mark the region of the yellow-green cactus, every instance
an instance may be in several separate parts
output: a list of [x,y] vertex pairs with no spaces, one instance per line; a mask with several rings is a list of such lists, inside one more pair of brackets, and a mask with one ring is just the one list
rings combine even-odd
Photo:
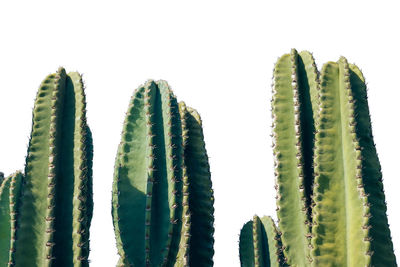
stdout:
[[[283,259],[278,266],[286,264],[293,266],[379,266],[385,267],[397,266],[386,215],[386,207],[379,162],[373,140],[364,78],[360,70],[342,57],[338,62],[329,62],[324,65],[320,76],[310,53],[293,51],[279,58],[275,66],[274,75],[272,107],[273,125],[273,147],[275,158],[275,169],[277,196],[277,211],[279,226],[279,236],[282,243]],[[254,266],[245,263],[243,266]]]

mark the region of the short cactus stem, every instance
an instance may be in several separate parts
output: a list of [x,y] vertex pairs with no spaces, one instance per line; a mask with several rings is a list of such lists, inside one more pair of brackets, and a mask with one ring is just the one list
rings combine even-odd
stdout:
[[252,221],[247,222],[243,227],[240,234],[239,246],[241,265],[243,267],[275,267],[286,266],[285,260],[282,253],[280,235],[271,217],[267,216],[260,219],[259,217],[255,215]]

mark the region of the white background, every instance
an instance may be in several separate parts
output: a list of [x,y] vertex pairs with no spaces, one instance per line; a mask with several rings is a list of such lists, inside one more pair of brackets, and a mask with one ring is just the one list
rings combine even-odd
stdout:
[[241,226],[255,214],[275,216],[275,199],[270,132],[270,106],[272,69],[277,57],[290,51],[291,47],[313,51],[319,69],[325,61],[337,60],[342,54],[362,68],[368,83],[369,102],[375,139],[382,166],[391,231],[398,260],[400,260],[400,214],[395,210],[400,201],[399,155],[400,151],[399,123],[400,89],[399,81],[400,43],[399,39],[400,7],[395,1],[301,1],[188,1],[68,1],[0,1],[0,169],[7,174],[23,167],[31,125],[31,113],[37,89],[42,79],[62,65],[69,71],[77,70],[84,74],[88,105],[88,120],[94,136],[94,196],[95,206],[91,232],[91,267],[115,266],[117,255],[113,233],[110,202],[114,160],[127,105],[133,90],[148,79],[164,79],[168,81],[178,98],[199,111],[202,116],[215,193],[215,266],[239,266],[238,249],[238,237]]

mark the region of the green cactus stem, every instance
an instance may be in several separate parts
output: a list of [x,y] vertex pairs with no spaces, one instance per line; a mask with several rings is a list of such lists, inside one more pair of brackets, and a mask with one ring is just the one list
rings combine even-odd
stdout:
[[386,207],[381,178],[380,166],[373,141],[366,95],[366,88],[362,74],[356,66],[348,64],[346,59],[342,57],[338,62],[328,62],[323,66],[321,74],[321,89],[320,120],[317,126],[315,164],[315,184],[313,217],[312,244],[313,266],[319,266],[329,264],[337,266],[396,266],[395,258],[386,215]]
[[16,231],[16,222],[18,214],[17,207],[18,207],[21,190],[22,172],[16,172],[16,173],[8,177],[2,181],[0,188],[0,266],[11,266],[14,260],[13,253],[15,249]]
[[272,106],[273,120],[273,147],[275,158],[275,167],[279,229],[285,261],[291,266],[345,266],[352,267],[375,266],[390,267],[397,266],[387,220],[385,198],[383,189],[381,169],[373,140],[364,78],[357,66],[349,64],[343,56],[338,62],[328,62],[323,66],[320,78],[311,55],[307,52],[298,53],[293,49],[291,54],[287,54],[278,59],[274,72],[274,80]]
[[[207,153],[205,147],[202,123],[200,116],[196,110],[187,106],[181,101],[179,105],[182,124],[182,128],[184,155],[184,163],[183,170],[186,171],[187,183],[184,182],[183,201],[188,204],[187,208],[190,215],[190,230],[188,234],[190,237],[189,262],[189,266],[213,266],[212,260],[214,253],[213,247],[214,243],[214,225],[214,215],[214,196],[212,188],[210,169]],[[185,183],[188,187],[187,195],[185,194]]]
[[21,200],[16,209],[18,213],[15,246],[11,251],[9,259],[9,266],[88,266],[89,242],[89,228],[92,215],[92,184],[91,180],[92,142],[90,131],[86,123],[86,106],[82,80],[80,75],[75,72],[67,74],[64,69],[60,68],[57,73],[47,76],[39,88],[33,112],[33,123],[23,179]]
[[[213,196],[211,186],[209,168],[202,135],[200,118],[194,110],[187,108],[183,103],[179,105],[167,83],[163,81],[148,81],[145,85],[138,87],[131,100],[123,127],[122,138],[116,159],[113,189],[112,212],[118,251],[120,256],[118,266],[212,266],[213,246]],[[192,259],[199,262],[191,264]],[[192,199],[192,195],[198,197]]]
[[274,267],[285,266],[284,259],[282,253],[280,235],[271,217],[265,216],[261,219],[255,215],[252,221],[247,222],[243,227],[240,234],[240,239],[239,246],[241,265],[243,267]]
[[277,196],[277,210],[279,221],[279,227],[282,232],[282,242],[284,246],[284,253],[289,265],[297,264],[301,266],[308,266],[310,262],[311,196],[313,179],[313,158],[314,120],[318,118],[315,114],[318,101],[318,78],[316,66],[310,53],[306,52],[298,53],[292,49],[292,53],[282,56],[276,64],[274,72],[272,107],[273,121],[273,148],[275,159],[275,169]]

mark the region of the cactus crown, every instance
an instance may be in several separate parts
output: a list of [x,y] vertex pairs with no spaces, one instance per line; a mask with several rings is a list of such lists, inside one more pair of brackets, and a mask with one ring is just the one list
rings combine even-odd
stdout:
[[[253,231],[252,236],[253,240],[265,238],[269,240],[277,239],[280,243],[268,247],[278,255],[283,255],[278,263],[272,256],[262,252],[257,246],[253,245],[255,262],[261,252],[267,260],[257,266],[283,266],[287,264],[291,266],[397,266],[386,215],[386,207],[379,162],[373,142],[364,77],[358,67],[349,63],[343,56],[336,62],[328,62],[323,66],[320,75],[310,52],[297,53],[293,48],[292,53],[281,56],[275,66],[273,82],[272,114],[273,120],[273,144],[277,197],[277,210],[279,229],[276,233]],[[242,231],[241,239],[250,239],[250,232],[245,230],[247,223]],[[258,225],[260,220],[256,218],[247,224]],[[241,258],[242,266],[254,266],[245,261]],[[250,249],[245,246],[241,246],[240,251]]]

